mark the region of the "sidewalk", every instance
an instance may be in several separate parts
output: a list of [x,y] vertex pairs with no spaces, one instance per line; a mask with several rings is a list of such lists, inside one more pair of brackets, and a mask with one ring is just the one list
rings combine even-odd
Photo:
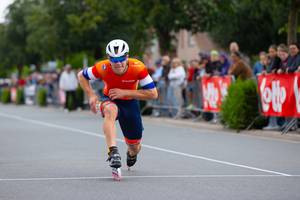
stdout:
[[176,119],[164,118],[160,117],[156,118],[148,116],[143,116],[143,119],[149,122],[162,123],[166,123],[171,124],[175,126],[183,126],[197,128],[202,128],[210,130],[214,130],[220,132],[224,132],[234,134],[240,134],[258,137],[270,138],[275,139],[283,140],[292,141],[297,143],[300,142],[300,132],[298,131],[292,131],[286,134],[282,135],[280,131],[269,131],[258,129],[246,130],[242,130],[238,133],[236,130],[225,128],[223,125],[219,124],[214,124],[204,121],[194,121],[187,119]]

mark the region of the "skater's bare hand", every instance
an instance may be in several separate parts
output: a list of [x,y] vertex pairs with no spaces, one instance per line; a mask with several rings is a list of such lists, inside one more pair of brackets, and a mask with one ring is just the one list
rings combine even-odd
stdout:
[[98,112],[96,110],[96,105],[98,101],[98,97],[95,95],[93,95],[89,97],[89,102],[90,108],[93,113],[94,113]]
[[109,98],[113,100],[122,98],[126,97],[127,93],[126,94],[126,90],[115,88],[114,89],[110,89],[109,92]]

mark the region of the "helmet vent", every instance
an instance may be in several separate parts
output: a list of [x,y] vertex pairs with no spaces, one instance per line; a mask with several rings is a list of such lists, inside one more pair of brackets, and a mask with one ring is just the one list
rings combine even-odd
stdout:
[[119,50],[118,46],[114,46],[114,50],[115,54],[118,54],[118,48]]

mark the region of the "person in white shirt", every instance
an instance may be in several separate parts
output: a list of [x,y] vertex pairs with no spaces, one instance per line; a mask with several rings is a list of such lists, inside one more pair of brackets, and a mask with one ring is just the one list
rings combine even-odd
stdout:
[[[71,109],[76,109],[76,90],[78,86],[78,82],[77,77],[72,69],[70,64],[65,65],[65,69],[62,73],[59,80],[59,88],[63,91],[65,92],[65,103],[64,107],[66,111],[69,111]],[[69,101],[72,101],[73,103],[71,107],[69,105],[68,107]]]
[[183,104],[182,90],[185,84],[186,73],[184,69],[183,65],[180,59],[178,58],[174,58],[171,63],[171,68],[168,74],[169,83],[169,87],[167,93],[167,102],[168,102],[171,109],[170,110],[170,114],[171,116],[176,118],[180,117],[181,112],[181,108]]

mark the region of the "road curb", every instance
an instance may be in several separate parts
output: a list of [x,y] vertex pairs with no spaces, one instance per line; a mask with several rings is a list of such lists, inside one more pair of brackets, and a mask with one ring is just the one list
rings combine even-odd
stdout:
[[259,129],[247,130],[243,130],[239,132],[235,130],[227,128],[220,124],[213,124],[209,122],[203,121],[195,121],[184,119],[174,119],[158,117],[158,118],[147,116],[143,116],[143,119],[148,122],[161,123],[166,123],[177,126],[186,126],[194,128],[201,128],[210,130],[219,131],[225,132],[233,134],[241,134],[245,135],[261,137],[268,138],[272,138],[297,142],[300,142],[300,136],[299,132],[295,131],[292,131],[286,134],[282,135],[280,131],[267,131]]

